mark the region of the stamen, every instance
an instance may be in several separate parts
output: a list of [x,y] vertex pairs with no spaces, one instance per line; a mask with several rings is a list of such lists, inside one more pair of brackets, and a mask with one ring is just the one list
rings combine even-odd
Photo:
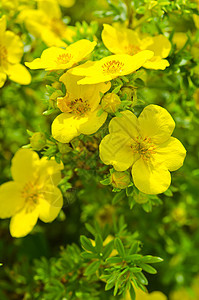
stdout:
[[61,54],[57,57],[56,62],[58,64],[65,64],[69,62],[72,58],[72,55],[69,53],[65,53]]
[[139,46],[131,44],[128,44],[128,45],[123,48],[125,48],[125,52],[130,55],[134,55],[141,51],[141,48],[140,50]]
[[62,112],[67,112],[71,113],[76,116],[84,116],[86,112],[87,112],[91,109],[89,104],[88,101],[81,98],[73,99],[71,99],[68,92],[64,98],[58,98],[57,105]]
[[26,213],[28,213],[32,212],[35,208],[37,206],[40,195],[41,194],[39,190],[35,184],[31,182],[28,182],[24,187],[24,188],[21,193],[22,197],[25,198],[25,203]]
[[114,60],[110,61],[106,62],[108,63],[104,63],[104,65],[102,65],[103,72],[105,73],[112,74],[117,73],[121,73],[123,71],[124,63],[117,60]]
[[134,153],[136,153],[140,155],[143,160],[147,161],[151,158],[152,154],[153,154],[157,153],[155,151],[156,148],[152,142],[150,137],[149,139],[148,137],[142,138],[141,136],[137,136],[136,138],[135,136],[135,143],[132,144],[131,147]]

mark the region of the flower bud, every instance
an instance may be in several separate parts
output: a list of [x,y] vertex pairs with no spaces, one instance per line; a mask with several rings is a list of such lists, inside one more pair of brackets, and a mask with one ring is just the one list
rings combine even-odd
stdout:
[[59,142],[58,145],[59,152],[62,154],[65,154],[71,151],[71,148],[68,143],[63,143]]
[[130,183],[130,176],[129,174],[125,172],[120,172],[116,171],[111,174],[111,183],[113,187],[121,189],[125,189]]
[[107,93],[102,99],[101,105],[102,105],[103,110],[109,113],[114,113],[119,109],[121,102],[121,101],[118,95],[114,93]]
[[34,133],[30,139],[30,144],[33,149],[39,151],[43,148],[45,147],[46,143],[46,139],[45,134],[40,132],[35,132],[37,133]]
[[131,100],[133,96],[133,88],[129,86],[130,87],[124,87],[121,89],[120,96],[123,97],[127,96],[128,97],[124,100],[132,101]]

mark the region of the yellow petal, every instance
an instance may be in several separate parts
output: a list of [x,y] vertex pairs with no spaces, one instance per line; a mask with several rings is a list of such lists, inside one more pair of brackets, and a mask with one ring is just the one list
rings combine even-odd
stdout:
[[108,81],[115,78],[119,76],[127,75],[135,71],[141,67],[145,62],[153,57],[153,52],[146,50],[138,53],[132,56],[125,54],[118,54],[105,57],[99,61],[95,62],[94,64],[88,63],[73,69],[72,74],[77,75],[85,76],[87,77],[77,82],[80,84],[91,84]]
[[136,54],[132,52],[134,48],[135,51],[135,48],[140,46],[140,40],[137,33],[131,29],[123,28],[119,30],[107,24],[104,24],[104,28],[102,32],[102,39],[104,44],[112,53],[119,54],[125,53],[131,55]]
[[29,149],[19,149],[15,154],[12,160],[12,162],[11,171],[13,179],[17,182],[23,183],[27,183],[29,181],[33,181],[36,177],[37,179],[39,161],[39,157],[37,153]]
[[162,292],[158,291],[155,291],[149,294],[149,299],[147,300],[167,300],[167,298]]
[[32,210],[28,210],[28,208],[26,205],[22,210],[17,213],[11,218],[10,225],[10,232],[13,237],[17,237],[17,238],[26,236],[26,235],[30,233],[36,224],[38,219],[39,213],[38,206],[34,207],[36,208]]
[[132,140],[129,136],[119,133],[111,133],[113,134],[109,134],[103,138],[99,146],[100,155],[100,159],[106,164],[109,165],[113,165],[114,169],[118,171],[124,171],[130,167],[139,157],[137,154],[134,154],[131,148]]
[[6,80],[7,76],[6,74],[0,71],[0,88],[3,86]]
[[137,117],[130,111],[127,110],[120,113],[123,115],[120,117],[113,117],[109,124],[109,132],[112,133],[118,133],[125,134],[131,137],[132,138],[134,138],[139,135],[138,129],[139,131],[139,125]]
[[5,46],[8,54],[8,61],[13,64],[18,64],[20,61],[23,54],[23,48],[24,48],[23,44],[21,40],[17,35],[10,31],[6,31],[4,37],[3,45],[4,44]]
[[140,131],[143,138],[147,137],[151,139],[153,143],[158,144],[163,143],[169,139],[174,129],[175,125],[175,123],[171,116],[166,109],[163,108],[157,105],[153,105],[151,104],[144,108],[138,119],[140,126]]
[[71,72],[67,72],[60,77],[60,81],[62,81],[66,87],[67,91],[67,93],[69,93],[72,98],[77,99],[81,98],[87,101],[88,101],[89,104],[91,108],[91,110],[95,110],[98,106],[100,101],[100,92],[104,93],[110,89],[111,85],[109,81],[106,85],[105,83],[101,83],[93,85],[86,86],[82,85],[78,85],[77,82],[83,77],[79,76],[75,76],[70,73]]
[[75,0],[58,0],[59,5],[63,6],[64,7],[70,7],[74,5],[75,4]]
[[39,218],[44,222],[51,222],[56,218],[60,211],[63,205],[63,199],[61,191],[55,186],[53,185],[45,185],[44,189],[42,190],[44,198],[39,200]]
[[38,3],[38,9],[42,11],[50,17],[50,18],[59,19],[61,18],[61,11],[59,6],[57,2],[58,1],[52,0],[39,0]]
[[7,24],[6,17],[4,14],[0,19],[0,30],[1,36],[6,30],[6,26]]
[[77,119],[72,115],[68,113],[62,113],[56,117],[52,124],[51,131],[52,129],[52,136],[58,141],[64,143],[69,143],[72,139],[80,134],[78,130],[80,124],[85,122],[86,121],[82,118]]
[[21,195],[21,193],[23,186],[20,184],[13,181],[11,181],[6,183],[5,183],[0,186],[0,218],[8,218],[14,215],[17,211],[23,207],[24,203],[24,199]]
[[146,47],[148,48],[144,48],[150,50],[154,52],[154,56],[158,56],[162,58],[164,58],[168,56],[171,49],[171,44],[169,40],[164,36],[162,35],[157,35],[159,36],[152,37],[151,40],[151,44]]
[[157,69],[163,70],[170,65],[168,61],[166,59],[162,59],[159,57],[153,57],[152,59],[147,61],[143,66],[144,67],[148,69],[150,69],[159,70]]
[[99,128],[103,125],[107,118],[108,113],[104,111],[100,116],[97,116],[97,114],[100,110],[101,108],[100,104],[97,109],[94,111],[93,111],[84,118],[85,120],[85,122],[80,124],[79,127],[78,131],[81,133],[88,135],[95,133]]
[[158,146],[155,151],[156,153],[153,158],[161,164],[163,163],[170,171],[174,171],[178,169],[182,166],[186,155],[186,151],[184,147],[178,139],[171,137],[168,140],[162,144],[158,145]]
[[15,64],[13,65],[9,65],[8,70],[6,70],[7,74],[10,79],[11,80],[18,83],[23,85],[27,85],[30,84],[31,80],[31,76],[28,70],[23,65],[19,64]]
[[146,194],[157,194],[165,192],[168,188],[170,186],[171,180],[170,172],[168,170],[163,164],[159,164],[151,160],[149,161],[145,161],[141,158],[135,162],[132,168],[132,175],[135,186],[142,192]]
[[53,158],[49,160],[48,161],[47,157],[42,157],[40,160],[39,165],[40,167],[38,173],[39,171],[39,183],[44,184],[42,185],[51,184],[58,185],[61,179],[61,169],[62,171],[64,167],[62,163],[60,163],[58,164]]

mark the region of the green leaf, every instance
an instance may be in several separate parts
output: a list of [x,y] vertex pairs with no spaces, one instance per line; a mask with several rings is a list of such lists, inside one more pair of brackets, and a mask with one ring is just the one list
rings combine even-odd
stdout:
[[142,257],[141,262],[144,263],[156,263],[161,262],[164,260],[162,258],[149,255]]
[[115,194],[117,195],[114,196],[112,200],[112,204],[114,205],[122,200],[125,196],[125,191],[124,190],[122,191]]
[[140,260],[143,256],[139,254],[131,254],[133,255],[129,255],[124,258],[128,261],[131,261]]
[[111,177],[109,177],[105,179],[100,181],[101,184],[104,185],[109,185],[111,183],[110,178]]
[[120,256],[123,257],[125,256],[125,251],[122,241],[121,242],[120,238],[116,238],[114,242],[115,246],[115,247],[117,250]]
[[113,242],[113,240],[107,244],[104,248],[102,252],[103,256],[103,259],[106,259],[111,253],[113,249],[114,240]]
[[120,257],[111,257],[106,260],[108,263],[119,263],[123,261],[124,260]]
[[80,242],[81,242],[83,248],[87,250],[95,253],[95,249],[91,242],[87,237],[82,235],[80,238]]
[[99,253],[100,253],[103,247],[103,241],[101,235],[97,234],[97,236],[95,238],[95,248],[98,254]]
[[151,266],[146,264],[138,263],[139,266],[145,271],[151,274],[156,274],[157,272],[155,268],[151,267]]
[[137,279],[141,284],[146,285],[148,284],[148,281],[144,274],[141,272],[137,273],[135,274],[137,275],[135,275]]
[[104,110],[101,108],[100,108],[97,113],[96,116],[99,117],[103,114]]
[[130,272],[134,273],[138,273],[142,271],[142,268],[136,267],[132,267],[128,270],[130,270]]
[[131,283],[131,287],[129,291],[131,299],[131,300],[135,300],[136,298],[136,294],[133,286]]
[[131,247],[128,251],[128,255],[136,254],[138,250],[139,246],[139,244],[136,240],[135,243],[134,241]]
[[84,274],[87,276],[90,275],[94,274],[98,269],[101,263],[100,261],[95,261],[91,263],[86,269]]
[[98,258],[98,254],[85,252],[82,252],[81,254],[81,258],[82,257],[86,259],[91,259],[89,260],[94,259]]

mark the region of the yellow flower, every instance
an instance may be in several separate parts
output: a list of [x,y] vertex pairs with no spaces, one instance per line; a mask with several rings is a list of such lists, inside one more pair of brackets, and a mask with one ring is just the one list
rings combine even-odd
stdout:
[[110,164],[114,166],[115,170],[119,171],[123,171],[132,166],[132,175],[135,186],[142,192],[148,194],[158,194],[166,191],[170,184],[171,180],[170,171],[174,171],[182,166],[186,153],[186,151],[181,143],[176,138],[170,137],[175,127],[175,122],[167,111],[163,108],[157,105],[148,105],[143,111],[138,118],[130,111],[128,110],[121,112],[122,116],[113,118],[110,122],[109,127],[110,134],[104,137],[99,147],[101,160],[106,164]]
[[31,69],[45,69],[46,71],[51,70],[67,69],[72,67],[73,66],[78,62],[84,59],[87,55],[91,53],[96,45],[96,42],[90,42],[89,40],[83,39],[82,39],[70,45],[65,49],[60,48],[56,47],[51,47],[43,51],[41,58],[38,58],[29,63],[28,62],[24,63]]
[[22,10],[18,17],[18,22],[24,22],[27,29],[31,34],[42,39],[48,47],[54,46],[59,47],[65,47],[68,45],[62,40],[65,39],[71,42],[73,41],[73,37],[75,34],[75,29],[71,26],[67,26],[63,23],[60,8],[56,0],[39,0],[38,3],[38,9],[26,9]]
[[16,153],[12,160],[12,165],[11,170],[13,181],[5,183],[0,186],[0,218],[11,218],[10,227],[10,232],[13,237],[22,237],[30,233],[34,226],[36,225],[38,218],[44,222],[52,222],[57,216],[63,204],[62,194],[56,186],[59,182],[61,178],[60,170],[63,169],[63,165],[57,163],[53,160],[48,160],[44,157],[40,159],[37,153],[29,149],[19,149]]
[[[136,300],[167,300],[167,298],[163,293],[159,291],[155,291],[151,293],[146,293],[144,292],[140,289],[135,289],[136,295]],[[128,292],[127,295],[125,298],[125,300],[130,300],[131,298]]]
[[123,54],[125,53],[131,55],[138,53],[143,50],[150,50],[154,52],[154,56],[147,61],[143,66],[149,69],[160,69],[164,70],[169,65],[168,61],[164,59],[168,56],[171,49],[171,45],[169,41],[166,37],[162,35],[158,35],[154,37],[149,36],[145,38],[141,39],[137,33],[137,32],[127,28],[117,29],[107,24],[104,24],[104,28],[102,32],[102,38],[103,42],[108,49],[113,53],[118,54]]
[[153,51],[146,50],[139,53],[133,56],[127,54],[123,54],[113,55],[105,57],[98,61],[93,62],[89,61],[85,63],[70,70],[70,74],[81,76],[86,76],[82,79],[77,84],[94,84],[109,81],[117,77],[129,74],[135,71],[141,67],[145,62],[153,56]]
[[188,39],[187,35],[185,34],[187,33],[181,32],[175,32],[173,36],[172,41],[176,46],[177,50],[178,49],[184,48],[183,47],[187,41]]
[[4,15],[0,20],[0,88],[3,86],[6,80],[7,76],[11,79],[10,80],[14,81],[20,84],[24,84],[26,85],[30,83],[31,81],[31,77],[28,71],[24,66],[19,63],[23,54],[23,44],[19,37],[17,35],[10,31],[6,30],[6,18]]
[[81,78],[67,73],[61,76],[60,80],[65,84],[67,91],[66,95],[62,98],[58,98],[58,106],[63,113],[62,113],[56,117],[52,124],[52,134],[55,139],[63,143],[67,143],[73,139],[74,137],[78,136],[82,133],[88,135],[95,133],[103,124],[107,117],[107,113],[103,112],[99,117],[97,114],[101,107],[99,104],[100,100],[100,92],[104,93],[109,90],[111,86],[110,82],[106,84],[102,83],[88,86],[77,85],[77,81]]
[[75,4],[75,0],[57,0],[60,6],[67,7],[71,7]]

